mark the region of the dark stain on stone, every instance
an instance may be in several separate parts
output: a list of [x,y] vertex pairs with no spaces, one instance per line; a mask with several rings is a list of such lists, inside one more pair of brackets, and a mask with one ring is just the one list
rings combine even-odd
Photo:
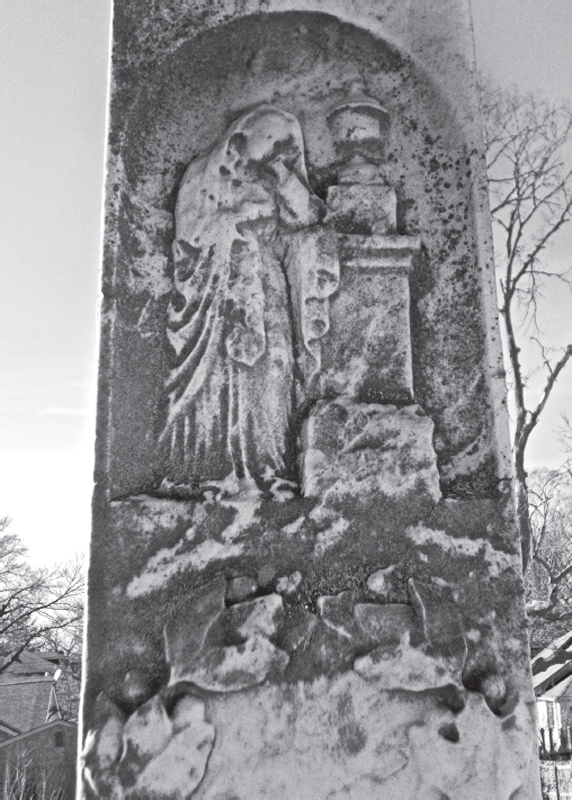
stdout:
[[466,700],[461,689],[453,684],[448,684],[448,685],[437,690],[433,693],[437,702],[450,710],[455,714],[457,714],[463,711],[466,705]]
[[438,731],[440,736],[449,741],[453,743],[458,743],[460,739],[459,731],[455,723],[447,723],[440,726]]
[[515,715],[511,715],[511,716],[504,720],[501,724],[502,729],[506,731],[511,730],[515,728],[517,723]]
[[350,695],[342,695],[338,701],[338,713],[341,723],[338,727],[338,734],[341,747],[351,755],[355,755],[361,751],[365,746],[367,742],[367,737],[364,731],[355,720],[355,712],[352,700]]

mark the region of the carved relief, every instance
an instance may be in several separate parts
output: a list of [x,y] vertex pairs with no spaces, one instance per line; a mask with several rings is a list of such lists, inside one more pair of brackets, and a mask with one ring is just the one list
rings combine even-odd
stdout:
[[320,339],[329,328],[328,297],[337,289],[339,272],[335,234],[321,223],[327,210],[308,185],[300,124],[293,115],[265,104],[244,115],[228,129],[222,141],[190,164],[180,186],[176,208],[174,297],[168,309],[167,338],[175,356],[167,379],[168,411],[160,442],[167,452],[168,467],[162,487],[196,486],[209,481],[230,482],[235,487],[244,484],[271,485],[278,479],[295,485],[296,461],[294,423],[297,405],[320,364]]
[[[129,799],[152,793],[158,797],[191,797],[204,780],[209,760],[217,745],[216,707],[221,698],[285,680],[289,683],[312,682],[317,666],[328,673],[349,671],[379,692],[403,692],[432,698],[434,709],[422,723],[428,736],[431,728],[438,728],[437,735],[445,741],[457,743],[466,705],[473,701],[465,690],[467,647],[461,614],[449,587],[408,580],[408,602],[357,602],[351,591],[318,597],[314,613],[279,594],[280,578],[271,582],[276,588],[255,586],[256,597],[245,597],[232,603],[233,582],[220,575],[208,583],[195,588],[186,600],[184,611],[164,628],[165,656],[171,674],[167,685],[128,714],[103,693],[95,703],[102,722],[100,730],[89,733],[83,758],[86,780],[95,795]],[[499,721],[513,713],[519,695],[503,686],[500,697],[481,687],[482,696]],[[385,599],[378,593],[380,574],[373,574],[368,582],[377,601]],[[409,762],[413,743],[405,737],[400,747]],[[374,719],[371,734],[375,735],[377,726]],[[391,742],[385,742],[386,748],[393,749]],[[174,768],[179,761],[185,769]]]
[[[390,124],[389,113],[378,101],[364,95],[359,84],[353,83],[345,99],[328,112],[328,122],[340,164],[338,171],[339,184],[329,187],[327,197],[329,217],[337,232],[343,269],[343,278],[332,314],[332,328],[328,340],[320,382],[321,396],[342,395],[355,401],[371,403],[413,403],[413,387],[410,319],[409,277],[415,255],[420,251],[420,237],[397,234],[397,194],[384,175],[385,148]],[[351,328],[351,338],[346,332],[349,318],[360,319],[360,325]]]
[[[296,451],[304,401],[339,395],[362,402],[413,402],[408,275],[419,239],[396,234],[396,196],[380,169],[390,117],[382,106],[352,85],[348,98],[329,113],[328,120],[338,155],[344,159],[337,186],[329,187],[327,208],[309,187],[304,156],[302,130],[295,116],[266,104],[242,116],[227,131],[222,141],[190,164],[180,186],[176,208],[174,295],[168,310],[167,337],[175,358],[166,382],[169,409],[160,442],[167,465],[161,488],[165,493],[204,490],[215,485],[229,495],[255,485],[287,500],[298,485],[298,467],[307,456]],[[329,297],[337,291],[340,274],[338,248],[344,265],[343,284],[330,313]],[[364,322],[349,335],[345,320],[356,315]]]
[[[473,202],[475,156],[449,95],[434,87],[424,64],[328,14],[290,12],[230,21],[184,41],[189,29],[173,25],[170,55],[147,91],[126,91],[117,100],[129,121],[124,139],[115,132],[110,200],[121,205],[117,235],[108,236],[105,333],[109,340],[101,419],[106,437],[99,448],[97,523],[91,574],[90,662],[85,705],[85,791],[88,798],[309,796],[410,797],[515,797],[535,750],[527,745],[529,700],[517,546],[507,497],[452,495],[442,479],[476,437],[490,431],[484,348],[488,323],[478,318],[481,292]],[[496,443],[484,441],[476,448],[475,465],[494,457]],[[517,776],[501,793],[495,771]],[[154,37],[130,37],[133,52],[145,40],[154,51]],[[227,128],[229,109],[249,109]],[[259,101],[272,98],[293,113]]]

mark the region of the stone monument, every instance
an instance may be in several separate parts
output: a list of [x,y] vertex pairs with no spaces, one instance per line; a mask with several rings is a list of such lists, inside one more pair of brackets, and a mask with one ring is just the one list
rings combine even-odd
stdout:
[[469,0],[224,0],[116,0],[114,12],[94,521],[89,583],[87,671],[83,699],[83,796],[87,798],[349,798],[485,800],[539,799],[534,715],[496,308],[489,215],[472,51]]

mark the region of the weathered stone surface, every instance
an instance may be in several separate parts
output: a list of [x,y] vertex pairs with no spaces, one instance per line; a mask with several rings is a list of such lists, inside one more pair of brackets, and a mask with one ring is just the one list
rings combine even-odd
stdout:
[[283,669],[288,658],[268,640],[276,633],[283,616],[282,598],[276,594],[233,605],[227,610],[221,609],[208,619],[208,625],[198,644],[196,637],[191,648],[187,645],[191,640],[189,629],[196,625],[198,630],[206,626],[196,614],[200,614],[206,606],[211,614],[216,605],[222,587],[219,581],[214,581],[207,587],[203,587],[197,602],[189,607],[189,616],[183,625],[172,624],[165,632],[167,655],[171,671],[170,686],[182,682],[189,682],[207,691],[231,692],[249,688],[264,681],[270,671],[274,669]]
[[232,603],[243,601],[253,596],[258,591],[258,585],[255,580],[247,576],[240,576],[229,581],[226,591],[226,598],[227,602]]
[[[338,238],[343,269],[340,287],[332,299],[331,326],[323,341],[320,390],[323,397],[342,396],[356,401],[371,403],[411,403],[413,399],[409,277],[415,256],[420,253],[421,243],[419,237],[400,235],[397,231],[397,196],[394,188],[387,184],[379,166],[372,162],[371,145],[379,139],[380,150],[388,133],[389,115],[376,101],[363,95],[356,84],[351,90],[347,101],[333,110],[328,117],[338,152],[346,157],[346,162],[339,170],[339,184],[328,188],[327,201],[329,216],[339,234]],[[348,328],[347,319],[359,320],[359,326]]]
[[347,496],[358,497],[365,503],[374,495],[383,495],[397,502],[409,502],[424,503],[430,508],[440,500],[439,476],[432,444],[433,426],[431,420],[416,406],[397,407],[374,404],[367,405],[337,400],[323,401],[314,408],[305,426],[304,493],[309,496],[320,496],[340,502]]
[[126,798],[335,797],[536,800],[535,742],[516,524],[512,500],[486,189],[466,0],[416,0],[415,4],[328,0],[211,1],[141,0],[116,4],[104,255],[99,413],[85,695],[85,796]]
[[146,795],[164,798],[191,798],[204,776],[207,764],[215,740],[215,727],[204,719],[204,703],[190,697],[181,699],[175,709],[173,723],[173,736],[167,745],[142,771],[133,787],[125,792],[125,797],[134,800]]
[[393,584],[391,578],[391,574],[395,569],[395,565],[390,565],[389,567],[378,570],[370,576],[367,581],[367,588],[374,594],[389,600],[392,592]]
[[[104,323],[113,325],[114,400],[108,420],[114,431],[107,478],[115,498],[156,486],[156,445],[154,427],[161,429],[163,381],[167,365],[164,345],[165,311],[171,289],[174,202],[185,166],[222,138],[230,119],[238,119],[244,111],[279,95],[277,106],[302,120],[309,183],[321,191],[333,183],[344,163],[335,152],[328,121],[330,110],[342,101],[359,74],[369,96],[384,100],[391,123],[382,151],[369,153],[376,167],[383,167],[385,181],[399,193],[398,235],[423,235],[423,256],[411,275],[411,342],[416,399],[437,425],[436,449],[448,481],[460,488],[469,482],[487,497],[493,486],[496,424],[485,401],[487,383],[502,392],[502,378],[494,375],[501,362],[488,365],[484,345],[489,329],[479,318],[479,308],[492,317],[496,313],[491,280],[473,267],[476,253],[483,263],[488,257],[478,242],[474,220],[485,223],[486,201],[482,172],[477,149],[476,102],[468,98],[469,79],[451,78],[441,64],[441,46],[431,56],[424,46],[432,11],[409,15],[388,6],[382,25],[368,8],[336,18],[337,7],[305,7],[305,12],[293,12],[285,0],[275,0],[274,11],[245,18],[241,10],[214,29],[217,12],[186,5],[168,22],[156,11],[142,7],[118,12],[115,24],[130,55],[115,50],[119,84],[112,115],[109,218],[106,257],[113,268],[105,276]],[[138,37],[137,18],[154,30],[153,38]],[[464,26],[453,13],[449,23],[456,32]],[[121,297],[111,290],[112,280],[125,289]],[[421,63],[407,48],[421,46]],[[254,61],[240,46],[248,40]],[[435,67],[439,78],[427,78]],[[124,59],[134,66],[124,70]],[[197,74],[205,80],[199,89]]]
[[[374,753],[376,758],[352,786],[356,791],[382,782],[395,798],[409,787],[421,797],[433,783],[457,788],[460,797],[471,798],[463,790],[463,769],[479,776],[477,797],[497,796],[499,774],[478,773],[469,764],[474,743],[473,735],[481,736],[492,724],[473,704],[469,718],[464,711],[455,723],[446,721],[449,712],[442,710],[432,722],[430,713],[412,724],[411,705],[384,696],[372,706],[362,702],[364,692],[347,680],[338,679],[306,693],[307,706],[305,711],[288,696],[278,720],[280,728],[261,726],[263,746],[267,735],[276,736],[271,761],[251,763],[247,791],[276,791],[288,777],[287,770],[296,766],[298,779],[308,792],[330,791],[343,782],[344,772],[357,757],[365,766]],[[103,730],[109,731],[111,723],[117,727],[128,744],[120,763],[118,746],[108,747],[107,757],[100,751],[90,772],[99,779],[94,784],[99,796],[136,797],[155,792],[157,797],[191,797],[200,784],[214,743],[214,726],[204,721],[204,704],[191,697],[182,697],[172,713],[172,735],[169,739],[164,710],[156,699],[123,726],[120,715],[113,711]],[[242,774],[240,762],[233,760],[250,743],[252,755],[247,760],[254,758],[253,742],[243,732],[226,752],[229,770],[218,771],[215,758],[210,778],[197,796],[211,797],[212,786],[231,785]],[[449,742],[463,745],[445,772],[426,756],[426,748],[437,748],[436,733]],[[318,744],[322,757],[309,774],[304,767],[304,742]],[[392,712],[392,734],[376,716],[375,705]],[[257,697],[256,707],[270,711],[277,700],[276,695],[269,701],[268,692]],[[240,702],[233,722],[239,733],[250,714],[246,714]],[[428,767],[419,775],[413,770],[412,752]],[[512,753],[505,747],[500,764],[510,766]],[[524,720],[514,718],[510,730],[516,735]],[[524,761],[532,759],[532,749],[518,753]],[[509,784],[518,788],[518,773],[511,773]],[[291,740],[297,743],[293,753],[283,761],[290,749]],[[149,759],[151,748],[158,744],[158,754]],[[337,716],[332,729],[332,707],[337,708]],[[210,710],[216,720],[217,703]],[[328,705],[327,696],[336,701]],[[411,735],[420,728],[420,736]]]
[[446,587],[442,587],[423,583],[410,578],[409,583],[410,598],[425,639],[432,651],[445,655],[456,655],[464,661],[467,652],[460,610],[454,600],[452,591]]
[[314,631],[318,622],[317,616],[309,612],[301,606],[293,606],[289,611],[286,619],[286,623],[277,633],[275,640],[278,646],[283,650],[289,654],[293,653],[299,648],[307,645]]
[[[413,402],[413,388],[410,321],[409,275],[412,267],[412,257],[419,250],[420,240],[414,237],[382,235],[366,236],[357,234],[340,237],[340,249],[344,266],[340,288],[331,305],[331,327],[322,344],[322,369],[320,377],[320,388],[322,396],[343,396],[359,402],[372,403],[396,403]],[[356,331],[347,327],[347,319],[359,318],[359,326]]]
[[276,591],[278,594],[291,595],[296,592],[302,580],[302,576],[299,571],[295,571],[288,576],[279,577],[276,583]]
[[[111,602],[116,625],[98,651],[110,681],[123,686],[126,665],[141,664],[142,644],[136,639],[119,639],[123,620],[131,630],[136,614],[146,621],[145,637],[152,640],[154,629],[161,643],[162,604],[169,613],[165,642],[165,676],[155,667],[155,687],[168,682],[177,693],[186,681],[228,697],[269,684],[287,687],[314,683],[320,674],[327,677],[361,671],[363,682],[421,699],[427,691],[435,703],[455,716],[477,692],[491,717],[506,719],[526,702],[526,686],[521,677],[526,658],[509,615],[492,636],[490,623],[499,590],[505,597],[519,597],[516,554],[510,552],[504,518],[498,515],[493,503],[441,502],[423,524],[409,524],[411,509],[393,516],[382,503],[374,515],[356,508],[354,521],[340,523],[339,511],[301,499],[288,504],[232,498],[207,505],[211,512],[201,517],[192,504],[187,508],[187,521],[181,523],[182,538],[174,543],[171,528],[176,501],[139,499],[116,505],[117,525],[125,530],[125,538],[117,544],[133,554],[130,571],[118,581]],[[224,607],[228,582],[221,575],[205,581],[224,567],[224,546],[231,550],[239,542],[245,571],[256,575],[266,564],[288,564],[283,574],[292,575],[292,551],[304,554],[298,562],[302,579],[293,595],[273,593],[273,580],[262,597]],[[390,564],[391,587],[399,602],[370,602],[377,596],[368,587],[376,552],[379,566]],[[205,525],[212,546],[219,540],[222,547],[205,572],[194,559],[186,560],[205,539]],[[403,749],[386,751],[383,764],[403,763]],[[147,588],[136,596],[130,596],[131,576],[137,569],[139,585]],[[159,521],[146,550],[140,551],[152,518]],[[142,528],[125,528],[127,516],[135,509]],[[331,594],[309,595],[309,577]],[[319,536],[331,530],[329,547],[315,550]],[[166,571],[157,582],[157,552]],[[203,581],[190,592],[188,581]],[[112,656],[119,651],[122,660],[116,666]],[[168,542],[170,555],[168,562],[162,544]],[[327,615],[321,614],[317,598],[329,598],[320,604]],[[344,552],[344,569],[340,569],[340,552]],[[363,567],[364,552],[368,554],[368,567]],[[355,549],[348,548],[348,534]]]
[[205,704],[196,698],[183,696],[177,703],[169,717],[160,698],[155,696],[125,720],[110,702],[105,703],[103,714],[108,716],[89,753],[84,756],[85,771],[89,788],[94,797],[130,798],[134,800],[144,797],[177,798],[190,798],[202,780],[215,738],[214,726],[205,721]]
[[412,605],[387,604],[383,605],[363,604],[355,606],[355,614],[363,630],[372,642],[380,645],[364,656],[355,660],[354,669],[366,679],[376,678],[380,687],[389,690],[400,687],[413,692],[440,688],[453,684],[460,688],[467,650],[459,609],[450,595],[444,600],[442,588],[418,583],[410,579],[410,594],[413,601]]
[[329,328],[328,298],[338,287],[339,265],[336,237],[328,223],[320,224],[326,212],[321,200],[311,191],[306,173],[302,128],[295,116],[273,105],[261,104],[241,115],[206,153],[190,162],[179,187],[175,212],[173,295],[168,306],[166,333],[175,361],[164,383],[169,402],[158,444],[164,455],[165,473],[159,490],[169,492],[232,481],[239,485],[256,485],[273,493],[285,490],[289,500],[296,485],[292,447],[296,390],[304,391],[295,377],[307,361],[312,374],[320,366],[320,340]]
[[182,615],[168,625],[165,630],[166,652],[167,660],[171,668],[171,680],[174,682],[181,679],[180,669],[184,675],[188,665],[197,659],[198,655],[202,652],[207,634],[211,626],[218,618],[224,609],[225,582],[223,578],[218,578],[199,588],[194,594],[185,615]]
[[257,581],[260,586],[264,589],[268,589],[273,583],[276,576],[276,568],[270,564],[266,564],[260,568],[257,574]]
[[408,630],[397,646],[393,643],[377,648],[367,655],[356,659],[354,667],[357,673],[366,679],[375,680],[380,689],[418,692],[441,688],[456,683],[460,686],[461,675],[465,654],[464,650],[447,657],[431,654],[428,648],[411,647]]
[[[374,176],[375,183],[370,183],[365,191],[362,183],[341,182],[338,186],[329,187],[327,200],[329,211],[338,232],[345,234],[363,235],[366,231],[369,236],[396,232],[397,199],[395,190],[381,182],[378,176]],[[411,249],[411,241],[406,238],[407,243]],[[345,241],[349,242],[349,237]]]
[[246,637],[260,635],[270,637],[274,635],[283,619],[284,613],[282,598],[276,594],[271,594],[251,601],[246,602],[232,608],[227,613],[232,627],[236,629],[238,633]]
[[118,777],[123,786],[129,786],[135,784],[138,776],[158,754],[162,753],[169,744],[172,733],[172,727],[163,703],[158,696],[154,696],[129,717],[123,728],[123,745],[121,757],[118,769]]
[[95,728],[89,730],[86,737],[82,758],[83,770],[87,789],[94,797],[101,796],[107,796],[111,797],[120,796],[120,787],[116,772],[118,763],[121,755],[123,742],[122,737],[126,716],[109,699],[105,694],[101,693],[96,700],[94,718]]
[[[534,711],[520,705],[507,728],[499,719],[489,713],[479,696],[471,696],[466,707],[454,713],[444,705],[436,705],[429,696],[420,697],[416,705],[402,694],[392,695],[360,680],[355,674],[348,673],[283,692],[279,686],[264,686],[249,692],[209,698],[205,704],[191,697],[182,697],[172,712],[173,737],[165,749],[139,773],[135,786],[124,786],[116,780],[111,791],[109,780],[117,771],[118,753],[114,758],[114,768],[98,771],[98,776],[108,780],[106,790],[101,783],[92,797],[191,797],[206,798],[229,795],[241,798],[273,796],[284,797],[293,775],[296,782],[292,790],[313,797],[342,796],[398,798],[405,797],[431,798],[437,792],[465,800],[526,796],[529,787],[522,781],[534,757],[535,744],[524,735]],[[312,763],[307,757],[308,748],[317,756]],[[258,737],[250,735],[254,725]],[[114,718],[111,707],[105,709]]]
[[354,604],[350,592],[343,592],[337,596],[325,597],[320,597],[317,604],[320,615],[326,625],[340,635],[350,640],[355,637],[357,626],[357,622],[354,616]]
[[[209,704],[209,712],[217,730],[217,743],[211,755],[208,770],[196,796],[202,798],[230,795],[240,798],[303,796],[314,797],[377,797],[390,800],[405,798],[433,798],[442,795],[463,800],[519,797],[531,796],[529,777],[535,756],[535,742],[526,735],[534,713],[532,707],[520,706],[510,730],[503,729],[501,720],[491,714],[478,694],[470,697],[465,709],[455,714],[444,705],[436,705],[429,695],[419,695],[414,702],[409,695],[380,691],[375,682],[364,682],[357,674],[347,673],[331,679],[323,678],[285,692],[278,687],[261,686],[250,696],[239,693],[228,697],[230,707],[215,697]],[[457,743],[443,737],[441,728],[456,725],[459,736]],[[255,743],[250,734],[250,725],[256,728],[259,738]],[[316,756],[314,762],[308,758],[308,750]]]
[[417,624],[412,607],[404,604],[390,604],[380,605],[367,603],[369,604],[356,604],[354,611],[357,622],[370,645],[397,646],[405,631],[413,631]]

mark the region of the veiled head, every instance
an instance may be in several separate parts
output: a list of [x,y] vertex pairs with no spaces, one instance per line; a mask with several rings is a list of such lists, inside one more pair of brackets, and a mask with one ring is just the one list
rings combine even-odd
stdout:
[[294,116],[282,110],[269,105],[263,105],[245,114],[232,125],[228,133],[227,154],[235,170],[254,169],[263,166],[271,166],[280,161],[291,171],[300,172],[305,178],[305,171],[303,153],[303,139],[300,124]]
[[274,215],[288,228],[298,229],[321,222],[325,214],[325,206],[310,190],[305,166],[303,136],[299,122],[292,114],[269,105],[263,105],[244,114],[230,126],[224,137],[212,150],[190,164],[184,179],[177,204],[178,221],[194,219],[200,226],[200,221],[223,212],[233,211],[245,221]]

